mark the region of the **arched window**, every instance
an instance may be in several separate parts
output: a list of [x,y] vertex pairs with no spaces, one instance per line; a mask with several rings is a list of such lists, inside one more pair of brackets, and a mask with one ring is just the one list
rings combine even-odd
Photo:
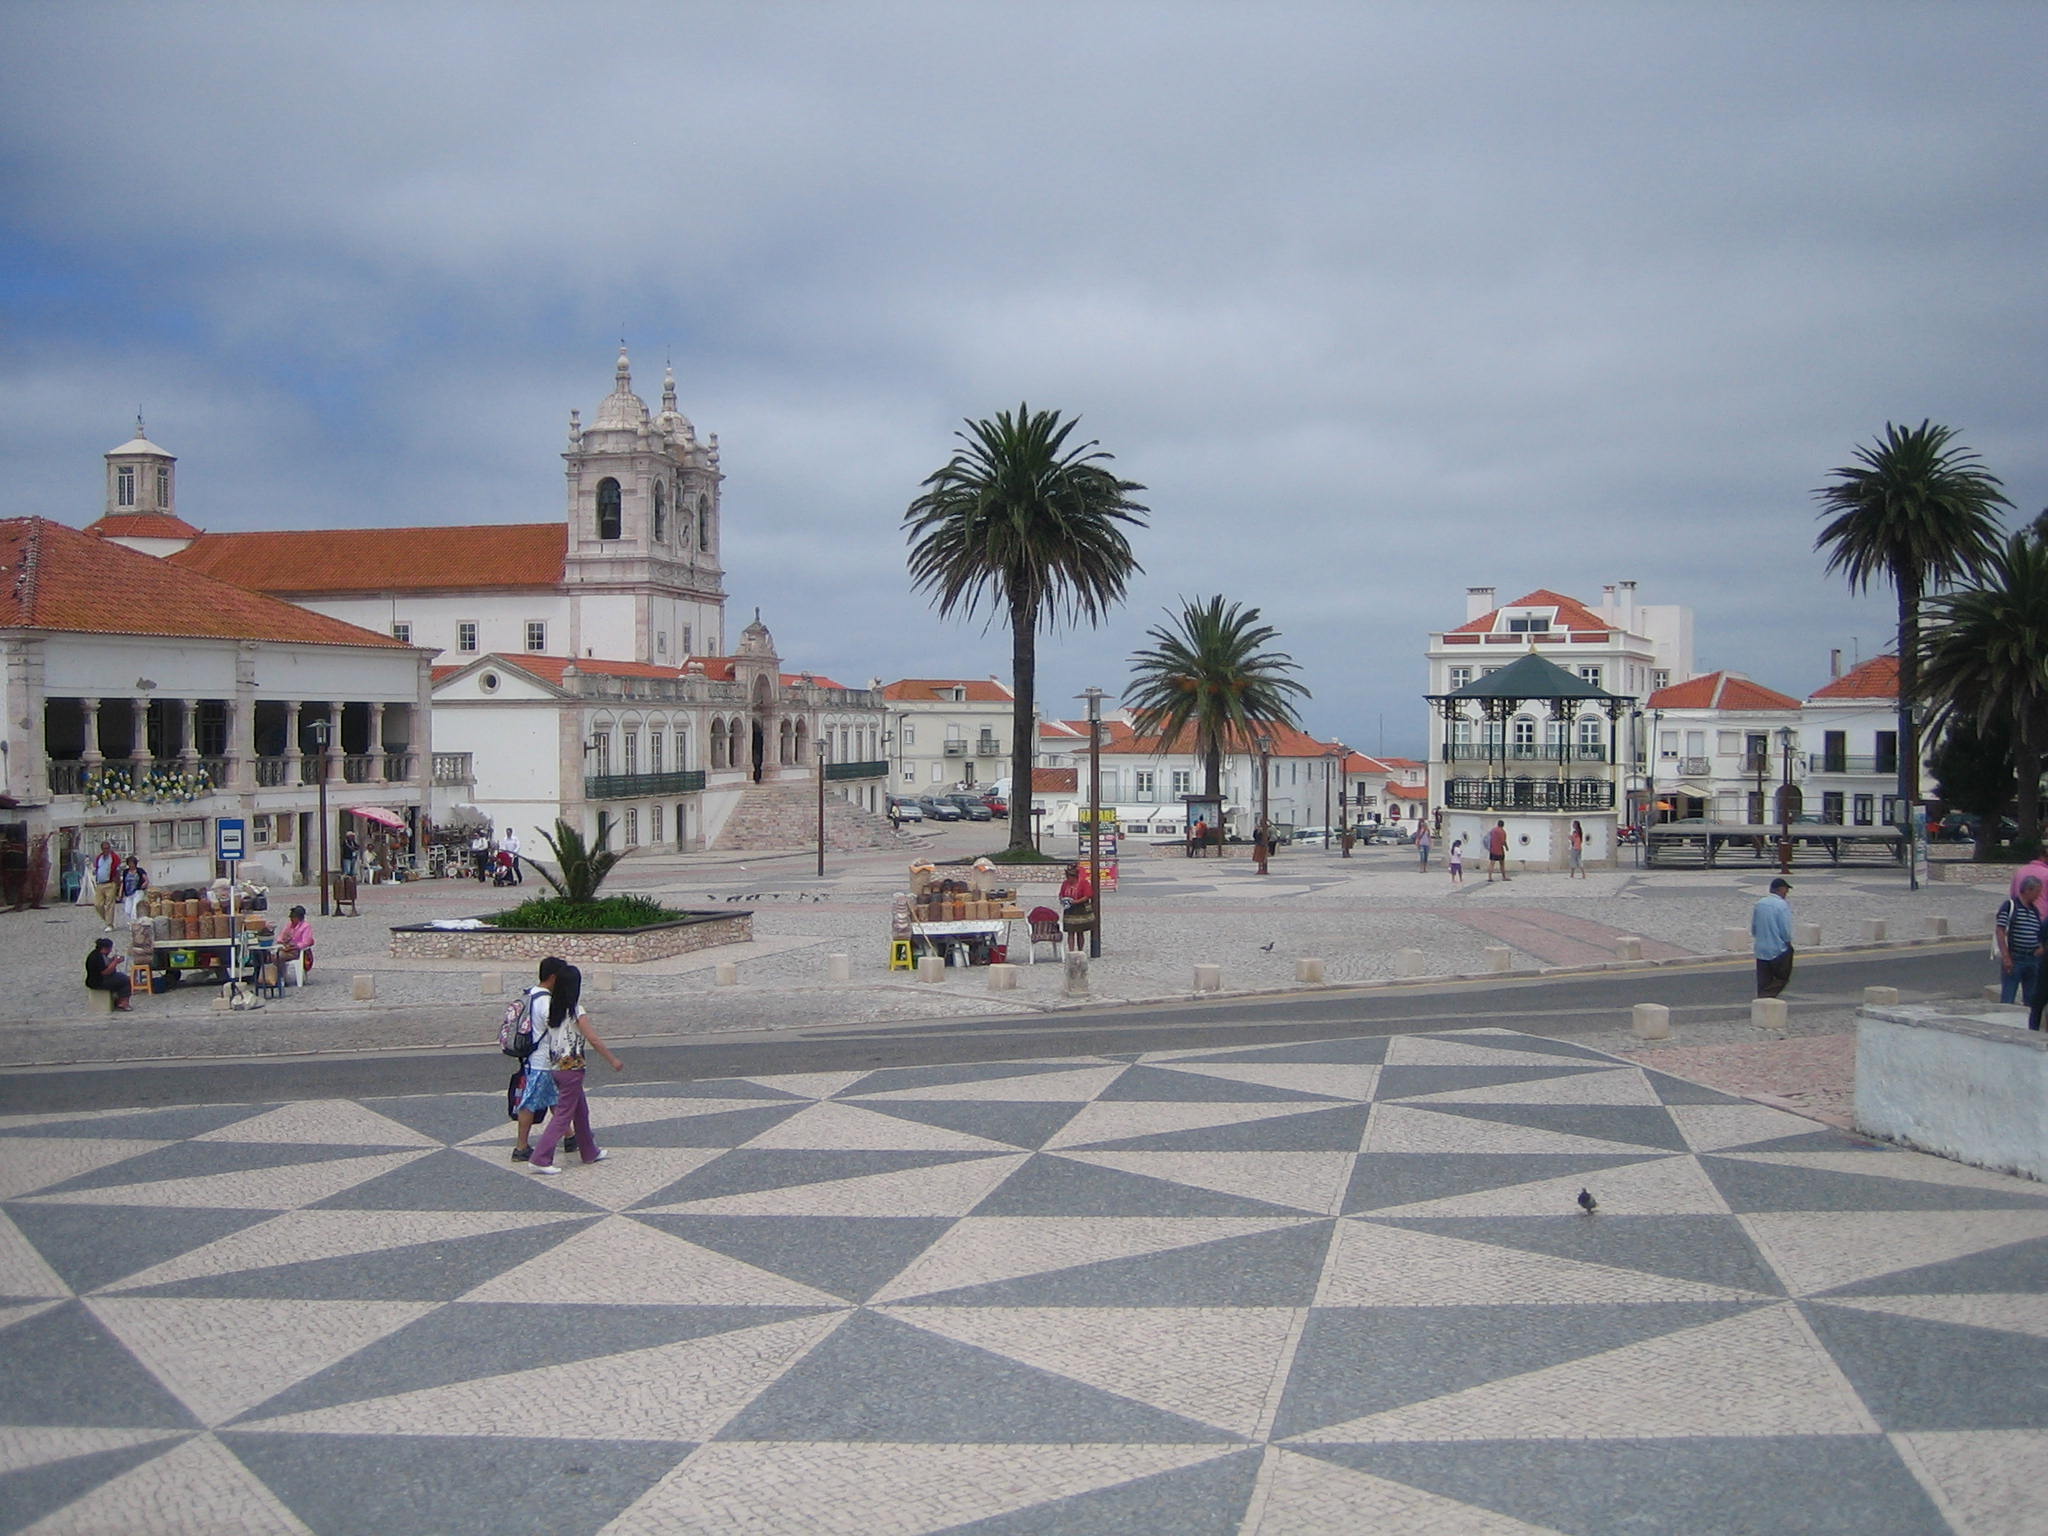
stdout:
[[711,722],[710,733],[710,765],[713,770],[726,768],[727,734],[725,723],[722,718],[715,717]]
[[779,722],[778,733],[778,762],[785,765],[793,762],[792,749],[792,723],[785,719]]
[[792,762],[800,764],[807,762],[809,757],[808,744],[808,723],[800,719],[795,725]]
[[664,484],[658,481],[653,485],[652,498],[652,513],[651,536],[657,542],[666,540],[666,497]]
[[696,502],[696,517],[699,551],[708,552],[710,535],[709,522],[710,517],[708,499],[700,494]]
[[616,479],[607,477],[599,482],[596,501],[596,529],[599,540],[619,540],[622,536],[622,501],[620,485]]

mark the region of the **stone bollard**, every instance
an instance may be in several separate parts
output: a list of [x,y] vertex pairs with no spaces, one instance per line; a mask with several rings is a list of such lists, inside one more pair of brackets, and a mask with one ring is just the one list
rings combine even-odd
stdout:
[[1218,964],[1197,964],[1194,968],[1194,988],[1196,992],[1220,992],[1222,983],[1222,967]]
[[1998,983],[1987,983],[1982,990],[1983,1001],[1997,1003],[2000,999],[2002,988]]
[[1670,1012],[1669,1006],[1651,1003],[1638,1003],[1633,1006],[1631,1026],[1634,1037],[1645,1040],[1663,1040],[1671,1037]]
[[1822,942],[1821,925],[1816,922],[1795,922],[1793,926],[1793,939],[1796,948],[1808,948],[1817,947]]
[[1900,1000],[1899,990],[1895,987],[1872,985],[1865,987],[1863,993],[1863,1003],[1868,1006],[1896,1006]]
[[834,983],[846,983],[851,981],[850,955],[846,953],[834,953],[828,956],[828,979]]
[[1071,998],[1089,996],[1089,961],[1087,955],[1081,952],[1069,952],[1065,957],[1063,995]]
[[714,985],[721,987],[737,986],[738,981],[738,967],[736,962],[718,962],[714,971]]
[[1722,946],[1725,951],[1740,952],[1751,948],[1752,941],[1749,931],[1745,928],[1731,926],[1722,929]]
[[376,993],[375,976],[368,974],[357,974],[352,977],[351,993],[352,1001],[367,1001],[374,1000]]
[[610,993],[615,991],[615,973],[608,969],[592,969],[588,974],[593,989],[599,992]]
[[917,973],[920,983],[937,984],[943,982],[946,969],[944,957],[934,953],[919,957]]
[[1866,918],[1861,921],[1861,934],[1863,942],[1884,942],[1887,936],[1887,925],[1885,920]]
[[1494,973],[1502,973],[1510,970],[1513,960],[1513,950],[1506,946],[1487,946],[1484,951],[1487,971]]
[[479,978],[480,995],[486,997],[495,997],[502,996],[504,992],[504,976],[502,972],[482,972]]
[[1424,952],[1418,948],[1402,948],[1395,953],[1395,974],[1399,977],[1419,977],[1425,974],[1426,959]]
[[1788,1006],[1782,998],[1755,998],[1751,1004],[1751,1023],[1756,1028],[1782,1034],[1786,1027],[1788,1016]]
[[1019,973],[1016,965],[1005,963],[992,963],[986,968],[988,972],[988,989],[993,992],[1014,990],[1018,989]]
[[1932,938],[1947,938],[1950,934],[1949,918],[1944,915],[1927,915],[1924,919],[1926,937]]
[[1298,983],[1322,984],[1325,979],[1325,964],[1322,958],[1299,957],[1295,962],[1295,978]]
[[1624,961],[1639,961],[1643,959],[1643,940],[1637,936],[1623,936],[1616,939],[1616,948],[1617,958]]

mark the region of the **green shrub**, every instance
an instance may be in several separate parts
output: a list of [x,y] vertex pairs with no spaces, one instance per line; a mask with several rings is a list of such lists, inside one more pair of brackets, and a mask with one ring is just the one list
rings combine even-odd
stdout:
[[492,926],[505,929],[590,932],[636,928],[681,919],[689,914],[665,907],[648,897],[637,895],[610,895],[593,901],[573,902],[557,896],[537,897],[486,919]]

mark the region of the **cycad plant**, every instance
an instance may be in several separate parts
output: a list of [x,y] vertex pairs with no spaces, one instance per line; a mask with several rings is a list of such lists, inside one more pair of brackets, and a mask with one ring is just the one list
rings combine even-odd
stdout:
[[611,872],[626,856],[626,852],[609,850],[610,822],[602,821],[595,842],[587,844],[580,832],[563,819],[557,819],[553,835],[543,830],[540,834],[552,853],[559,875],[538,864],[533,866],[563,901],[578,904],[591,904],[597,899],[597,892]]

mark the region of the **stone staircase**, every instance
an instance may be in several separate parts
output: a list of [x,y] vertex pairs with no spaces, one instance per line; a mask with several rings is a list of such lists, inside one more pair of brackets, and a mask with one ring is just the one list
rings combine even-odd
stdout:
[[[749,785],[712,845],[718,850],[788,850],[815,846],[817,835],[817,792],[814,783],[774,782]],[[905,847],[909,840],[892,828],[887,819],[838,798],[829,787],[824,801],[826,847],[842,851]]]

